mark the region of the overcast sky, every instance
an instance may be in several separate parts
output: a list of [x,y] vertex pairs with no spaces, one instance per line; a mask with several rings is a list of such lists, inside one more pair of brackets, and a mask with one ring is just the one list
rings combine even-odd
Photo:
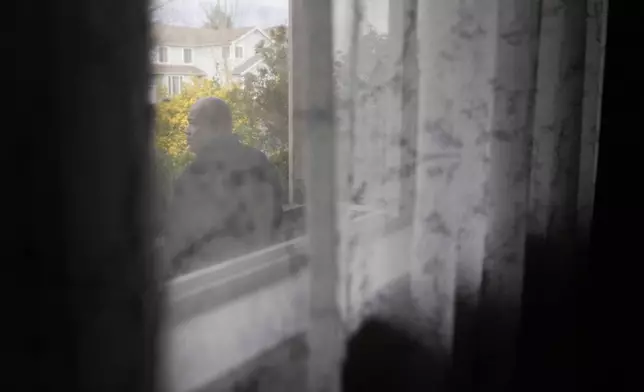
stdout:
[[[288,8],[289,0],[222,0],[222,3],[229,3],[229,8],[236,9],[235,21],[238,26],[255,26],[264,27],[287,23],[288,19]],[[216,4],[216,0],[159,0],[162,2],[168,1],[169,2],[159,13],[159,18],[163,21],[171,24],[199,27],[204,24],[203,5]]]
[[[220,0],[224,3],[228,2],[229,6],[236,10],[234,20],[237,26],[252,26],[265,27],[288,23],[289,13],[289,0]],[[217,0],[156,0],[168,3],[157,15],[161,21],[168,24],[201,27],[204,23],[204,5],[215,4]],[[352,18],[351,6],[353,0],[334,0],[334,40],[336,50],[346,50],[350,41]],[[365,23],[382,33],[386,33],[388,29],[389,0],[363,0]]]

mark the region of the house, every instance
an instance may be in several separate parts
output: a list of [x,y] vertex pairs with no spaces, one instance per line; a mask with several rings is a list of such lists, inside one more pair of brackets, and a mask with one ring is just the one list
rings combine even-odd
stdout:
[[236,66],[232,71],[232,80],[236,82],[241,82],[246,74],[257,72],[264,63],[263,58],[260,54],[256,54],[242,63]]
[[164,86],[171,96],[181,92],[182,84],[187,82],[193,77],[214,78],[225,84],[237,80],[258,67],[262,59],[256,53],[256,48],[259,43],[270,38],[267,34],[258,27],[248,27],[216,30],[204,28],[198,28],[156,24],[153,28],[155,43],[151,54],[152,70],[154,77],[150,91],[151,98],[154,100],[158,86]]

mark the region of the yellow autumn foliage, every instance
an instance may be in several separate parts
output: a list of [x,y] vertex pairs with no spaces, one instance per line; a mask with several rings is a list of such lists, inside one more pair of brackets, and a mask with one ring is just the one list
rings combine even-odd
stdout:
[[156,112],[156,146],[163,160],[163,167],[172,173],[171,177],[175,177],[192,160],[192,155],[188,149],[185,131],[188,125],[188,114],[191,107],[198,99],[205,97],[217,97],[226,101],[230,106],[233,116],[233,132],[239,136],[242,142],[252,146],[261,148],[262,140],[265,136],[251,121],[248,114],[251,110],[251,100],[240,86],[234,84],[223,86],[213,80],[195,78],[189,82],[183,84],[181,93],[172,97],[168,96],[167,91],[160,87]]
[[237,84],[221,85],[215,81],[202,78],[196,78],[183,84],[181,93],[170,97],[167,91],[159,85],[156,108],[155,141],[160,184],[165,189],[162,193],[169,198],[173,182],[194,157],[188,148],[185,131],[188,125],[188,114],[191,107],[198,99],[205,97],[217,97],[226,101],[231,108],[233,119],[233,131],[240,139],[242,143],[263,151],[277,168],[286,187],[288,176],[288,82],[287,41],[286,28],[282,27],[271,34],[272,43],[266,46],[261,45],[256,48],[262,56],[266,67],[259,74],[245,78],[242,85]]

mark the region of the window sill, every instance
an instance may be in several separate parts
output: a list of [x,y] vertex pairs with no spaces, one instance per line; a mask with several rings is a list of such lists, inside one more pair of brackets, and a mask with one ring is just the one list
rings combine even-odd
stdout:
[[[297,276],[305,270],[308,265],[308,239],[306,235],[301,235],[288,241],[208,267],[178,277],[166,283],[169,300],[169,323],[175,325],[247,295],[251,294],[278,282]],[[387,215],[379,211],[361,211],[351,220],[348,230],[354,232],[368,233],[373,230],[384,230],[383,235],[399,229],[395,219],[387,219]],[[302,232],[301,218],[303,206],[293,206],[285,209],[285,217],[292,216],[289,220],[295,222],[290,229],[294,232]]]

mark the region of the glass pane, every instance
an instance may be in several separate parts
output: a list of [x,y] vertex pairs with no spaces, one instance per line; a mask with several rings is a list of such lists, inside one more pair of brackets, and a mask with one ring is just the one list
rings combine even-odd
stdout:
[[160,47],[159,50],[159,62],[164,63],[165,63],[168,61],[167,56],[167,48],[165,47]]
[[[157,162],[158,215],[157,242],[161,273],[168,289],[168,313],[165,346],[168,383],[174,392],[198,389],[216,390],[256,383],[267,386],[280,379],[277,390],[304,390],[303,345],[307,316],[306,256],[303,197],[294,202],[289,184],[295,170],[290,163],[294,154],[300,162],[302,153],[291,149],[292,141],[298,132],[290,129],[288,38],[289,1],[277,1],[274,6],[260,7],[254,3],[210,1],[195,7],[185,2],[168,1],[155,11],[153,28],[155,44],[165,48],[167,60],[164,65],[154,68],[167,84],[156,87],[155,119],[155,142]],[[243,53],[259,53],[251,62]],[[244,4],[244,13],[239,13],[234,3]]]
[[181,77],[177,76],[174,76],[170,79],[172,79],[172,95],[176,95],[180,93],[181,91]]

